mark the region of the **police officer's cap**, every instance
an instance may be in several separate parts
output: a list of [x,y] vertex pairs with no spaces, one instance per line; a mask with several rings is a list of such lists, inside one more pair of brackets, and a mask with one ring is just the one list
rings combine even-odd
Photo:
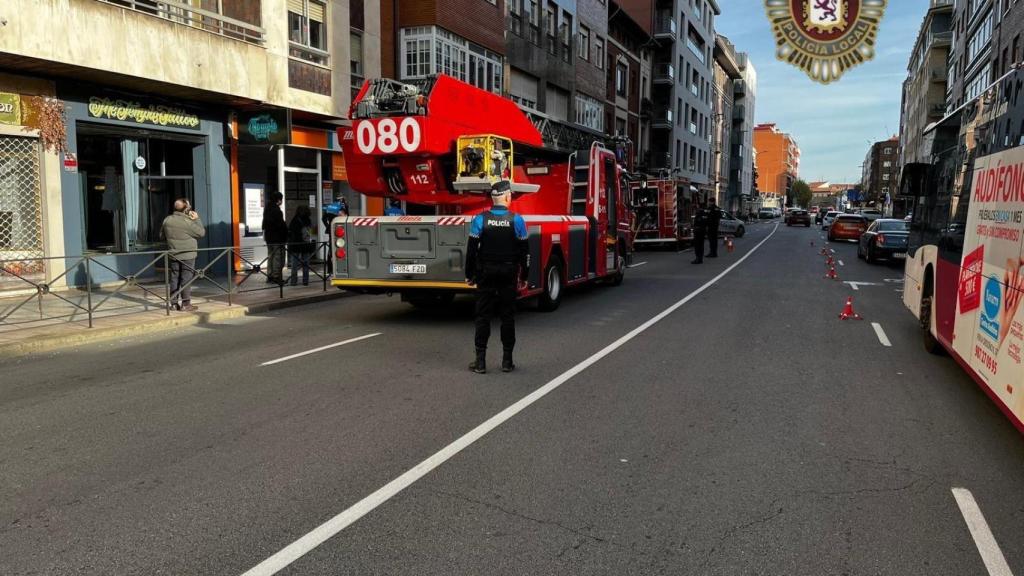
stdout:
[[511,183],[507,180],[499,180],[492,185],[491,190],[491,196],[501,196],[507,193],[511,192]]

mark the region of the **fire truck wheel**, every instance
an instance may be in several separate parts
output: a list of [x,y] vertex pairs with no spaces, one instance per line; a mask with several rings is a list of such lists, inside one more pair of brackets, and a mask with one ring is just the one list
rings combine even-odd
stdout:
[[612,277],[611,284],[613,286],[618,286],[622,284],[624,280],[625,273],[627,265],[625,256],[620,254],[617,258],[617,270],[616,274]]
[[557,309],[560,303],[562,294],[562,267],[560,258],[557,256],[552,256],[546,269],[544,274],[545,282],[544,291],[538,298],[538,306],[541,311],[549,312]]

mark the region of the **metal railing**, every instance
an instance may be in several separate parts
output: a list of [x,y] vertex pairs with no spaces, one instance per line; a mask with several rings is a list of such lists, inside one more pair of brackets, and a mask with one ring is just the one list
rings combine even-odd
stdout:
[[[0,259],[0,328],[37,325],[41,322],[86,322],[91,329],[97,316],[115,316],[142,311],[163,310],[168,316],[184,291],[202,287],[209,292],[198,299],[224,298],[231,307],[239,295],[274,290],[282,300],[285,296],[287,278],[277,277],[288,264],[298,264],[290,273],[297,280],[301,268],[308,266],[310,283],[322,283],[322,291],[327,292],[330,277],[331,253],[330,242],[267,245],[267,256],[258,261],[248,258],[239,247],[198,248],[195,261],[178,260],[172,250],[54,257]],[[172,265],[180,264],[183,281],[180,288],[172,286]],[[280,270],[271,270],[272,259],[280,258]],[[261,278],[267,281],[262,285],[254,285]]]
[[265,42],[265,31],[262,27],[224,16],[221,2],[217,2],[217,10],[213,11],[197,7],[186,1],[178,0],[97,0],[104,3],[128,9],[231,38],[261,45]]

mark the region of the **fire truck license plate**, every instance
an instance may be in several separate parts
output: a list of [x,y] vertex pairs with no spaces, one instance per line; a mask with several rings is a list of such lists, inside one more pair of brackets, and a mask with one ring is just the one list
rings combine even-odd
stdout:
[[395,274],[427,274],[427,268],[425,264],[390,264],[390,273]]

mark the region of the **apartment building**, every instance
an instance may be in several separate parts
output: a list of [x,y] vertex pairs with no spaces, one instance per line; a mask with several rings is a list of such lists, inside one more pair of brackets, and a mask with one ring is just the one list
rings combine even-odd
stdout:
[[863,199],[866,204],[883,206],[897,193],[899,166],[899,137],[895,135],[888,139],[874,143],[870,148],[864,160],[862,171],[862,185]]
[[[379,73],[378,0],[222,0],[218,2],[133,0],[7,0],[0,5],[0,101],[9,112],[0,121],[0,257],[142,252],[163,247],[158,228],[175,198],[188,197],[207,223],[206,246],[242,245],[259,237],[259,216],[267,194],[277,190],[286,195],[286,210],[303,203],[315,208],[346,193],[344,163],[334,133],[343,120],[351,98],[353,77]],[[64,113],[61,153],[40,143],[55,126],[42,126],[40,109],[56,104]],[[138,269],[128,257],[111,259],[112,279],[119,270]],[[60,274],[56,269],[30,271],[40,277]],[[359,197],[348,198],[359,209]]]
[[728,197],[734,201],[738,198],[742,205],[741,210],[751,210],[750,201],[756,194],[756,185],[753,172],[755,164],[754,155],[753,134],[757,94],[757,74],[755,66],[746,53],[740,52],[737,57],[741,78],[733,81],[733,100],[732,133],[729,187]]
[[652,65],[650,43],[652,39],[649,19],[644,20],[644,15],[633,12],[634,7],[622,6],[611,0],[608,7],[607,68],[604,104],[606,133],[614,137],[626,137],[632,149],[632,156],[627,164],[632,167],[646,167],[650,162]]
[[948,112],[982,93],[990,85],[1009,70],[1011,66],[1024,60],[1024,42],[1021,37],[1024,32],[1024,5],[1018,0],[954,0],[952,22],[953,39],[949,63],[949,77],[946,103]]
[[792,136],[779,130],[775,123],[756,125],[753,131],[753,142],[756,149],[757,185],[765,207],[782,207],[792,204],[792,185],[799,178],[800,149]]
[[927,125],[942,119],[946,112],[947,82],[949,78],[948,62],[952,45],[953,0],[932,0],[931,5],[922,22],[908,65],[908,74],[903,86],[900,128],[900,166],[915,162],[928,162],[931,149],[924,136]]
[[728,38],[717,34],[714,55],[714,88],[712,126],[712,141],[713,159],[711,179],[718,205],[727,210],[745,213],[749,207],[743,204],[752,197],[752,138],[756,85],[756,72],[747,55],[737,51]]

